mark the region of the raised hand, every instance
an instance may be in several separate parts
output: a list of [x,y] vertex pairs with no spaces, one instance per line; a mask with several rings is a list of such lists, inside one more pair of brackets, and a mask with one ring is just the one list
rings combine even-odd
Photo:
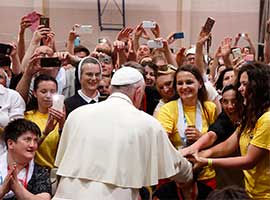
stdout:
[[155,22],[156,25],[155,28],[152,28],[150,29],[153,34],[155,37],[155,38],[159,38],[160,36],[160,28],[158,24],[158,23]]
[[124,42],[127,42],[129,40],[130,36],[133,31],[133,28],[126,27],[128,28],[123,28],[117,35],[116,40]]

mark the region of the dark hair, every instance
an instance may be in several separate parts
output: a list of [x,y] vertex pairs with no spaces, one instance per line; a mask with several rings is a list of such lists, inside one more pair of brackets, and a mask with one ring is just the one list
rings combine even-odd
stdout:
[[147,66],[151,68],[154,72],[155,78],[157,75],[158,66],[154,63],[151,61],[144,61],[141,63],[142,67],[146,68],[145,67]]
[[137,69],[143,76],[145,80],[145,73],[144,69],[142,65],[134,61],[129,61],[125,63],[121,66],[124,67],[122,66],[127,67],[131,67]]
[[182,65],[182,66],[178,68],[175,74],[174,83],[174,87],[176,91],[177,78],[177,74],[182,71],[189,72],[194,75],[197,80],[201,85],[201,87],[198,91],[198,99],[200,102],[202,106],[204,112],[206,111],[206,113],[205,113],[208,119],[208,114],[206,110],[204,104],[204,102],[208,100],[208,94],[206,90],[206,88],[204,84],[203,77],[202,77],[200,72],[196,66],[190,65]]
[[240,112],[242,117],[241,122],[241,127],[240,131],[243,131],[246,127],[248,130],[252,130],[254,128],[257,121],[261,116],[270,106],[270,71],[269,66],[263,63],[257,62],[248,62],[241,67],[238,74],[236,84],[237,88],[241,87],[240,86],[240,78],[243,73],[246,72],[248,76],[248,83],[246,87],[246,101],[244,106],[244,98],[238,94],[237,101],[243,103],[244,107]]
[[16,142],[18,138],[26,132],[29,131],[33,133],[39,137],[41,134],[41,132],[39,128],[34,122],[24,119],[17,119],[8,123],[8,124],[5,128],[3,134],[3,138],[5,142],[7,147],[8,147],[7,142],[10,139]]
[[56,85],[56,87],[58,87],[58,83],[57,83],[56,79],[51,76],[45,74],[42,74],[38,75],[34,80],[34,84],[33,89],[35,92],[38,88],[39,83],[43,81],[51,81],[55,83]]
[[81,45],[78,46],[74,48],[74,52],[75,54],[79,52],[84,52],[86,55],[87,57],[90,53],[90,52],[85,46]]
[[180,67],[179,67],[176,72],[175,74],[174,83],[174,88],[176,89],[177,80],[176,79],[178,73],[182,71],[189,72],[194,75],[197,80],[201,85],[202,86],[198,91],[198,99],[202,105],[203,106],[204,101],[206,101],[208,100],[208,96],[204,82],[199,70],[198,71],[197,67],[190,65],[184,65]]
[[213,191],[208,195],[207,200],[216,200],[220,199],[229,200],[250,200],[250,198],[246,192],[244,188],[241,188],[235,185],[231,186],[228,186],[222,189],[217,189]]
[[225,74],[229,71],[233,71],[233,68],[229,67],[229,68],[224,69],[220,74],[215,84],[216,89],[218,90],[222,90],[224,86],[223,85],[223,81]]
[[[58,84],[55,78],[52,77],[48,75],[44,74],[41,74],[37,76],[34,80],[34,82],[33,91],[37,91],[38,87],[40,83],[40,82],[45,81],[51,81],[55,83],[56,84],[56,88],[58,88]],[[26,110],[34,110],[38,108],[38,103],[36,97],[35,98],[33,94],[31,97],[31,100],[28,102]]]
[[238,91],[236,87],[234,85],[230,84],[226,86],[225,86],[222,91],[222,96],[226,91],[231,90]]

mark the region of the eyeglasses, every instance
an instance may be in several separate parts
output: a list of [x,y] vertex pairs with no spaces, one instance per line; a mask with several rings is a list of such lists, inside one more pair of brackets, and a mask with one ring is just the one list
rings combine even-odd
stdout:
[[177,68],[174,66],[170,64],[166,64],[166,65],[159,66],[158,69],[158,73],[164,73],[162,74],[166,73],[169,73],[176,72]]
[[100,55],[98,58],[98,59],[101,63],[108,64],[112,64],[112,58],[110,56],[104,55]]

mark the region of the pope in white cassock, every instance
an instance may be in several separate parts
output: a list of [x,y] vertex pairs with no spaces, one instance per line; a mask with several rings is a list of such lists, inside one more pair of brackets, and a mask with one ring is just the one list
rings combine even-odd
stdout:
[[55,164],[58,168],[57,174],[61,176],[54,200],[65,200],[69,199],[76,200],[92,199],[121,200],[138,200],[139,188],[145,186],[156,185],[159,179],[170,178],[180,183],[184,183],[192,180],[192,166],[171,144],[166,133],[158,121],[151,116],[137,109],[140,105],[144,93],[145,85],[143,77],[139,71],[130,67],[124,67],[116,71],[111,81],[111,85],[112,95],[106,100],[100,103],[87,105],[80,107],[72,112],[67,119],[62,134],[58,150]]

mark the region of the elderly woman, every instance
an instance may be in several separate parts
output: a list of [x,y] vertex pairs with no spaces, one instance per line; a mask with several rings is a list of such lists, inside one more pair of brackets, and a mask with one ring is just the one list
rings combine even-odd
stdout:
[[48,171],[44,168],[36,164],[34,160],[35,153],[38,147],[38,138],[41,134],[40,130],[36,124],[30,121],[23,119],[18,119],[9,123],[5,128],[3,137],[5,142],[7,146],[7,152],[0,156],[0,199],[9,200],[19,199],[46,200],[51,200],[51,185]]

